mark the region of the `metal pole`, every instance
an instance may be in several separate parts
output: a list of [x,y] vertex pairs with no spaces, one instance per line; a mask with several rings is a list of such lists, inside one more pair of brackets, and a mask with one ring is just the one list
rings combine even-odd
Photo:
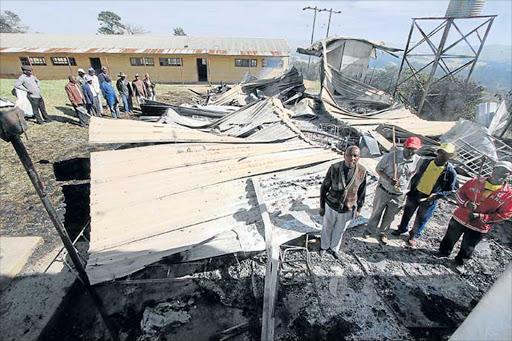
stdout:
[[417,111],[417,115],[420,117],[426,97],[428,94],[429,87],[432,80],[434,78],[441,55],[443,53],[444,45],[446,42],[451,26],[453,19],[448,18],[437,52],[433,63],[431,71],[424,88],[424,92],[419,103]]
[[[312,9],[314,12],[313,24],[312,28],[312,32],[310,41],[310,45],[312,45],[314,38],[314,33],[316,21],[317,10],[317,6],[316,6],[313,8],[308,6],[308,7],[303,8],[303,10],[310,9]],[[309,72],[310,64],[311,60],[311,56],[309,56],[308,59],[308,74]]]
[[332,7],[329,11],[330,15],[329,13],[329,17],[328,24],[326,34],[326,38],[328,38],[329,34],[329,30],[331,21],[332,11],[333,13]]
[[415,19],[413,19],[407,41],[405,49],[403,55],[400,67],[398,74],[396,83],[395,88],[392,96],[396,98],[396,92],[397,94],[400,79],[404,64],[407,57],[408,50],[412,34],[414,29],[415,23]]
[[11,142],[32,183],[43,204],[65,247],[74,265],[80,279],[91,296],[110,333],[112,340],[116,341],[120,340],[108,316],[108,314],[100,298],[91,285],[89,279],[81,262],[77,252],[64,227],[59,219],[55,210],[50,200],[43,184],[25,147],[19,135],[17,135],[12,138]]
[[482,40],[479,48],[477,52],[473,63],[470,69],[467,77],[466,82],[469,82],[471,79],[472,74],[484,45],[489,32],[491,27],[493,23],[494,18],[491,18]]

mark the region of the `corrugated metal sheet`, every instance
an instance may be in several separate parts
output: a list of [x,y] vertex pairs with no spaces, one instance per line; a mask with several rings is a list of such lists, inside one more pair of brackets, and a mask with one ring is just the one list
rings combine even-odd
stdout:
[[256,175],[320,163],[338,158],[339,154],[298,141],[293,143],[235,145],[231,144],[169,144],[114,151],[91,153],[91,228],[90,255],[86,270],[93,284],[125,276],[165,257],[205,242],[217,235],[253,224],[261,218],[253,191],[246,178]]
[[316,56],[321,57],[323,53],[323,49],[324,43],[329,49],[329,45],[343,41],[348,41],[352,40],[362,42],[370,45],[374,48],[390,53],[394,52],[403,51],[400,49],[387,46],[384,42],[380,41],[377,42],[359,38],[355,38],[339,36],[335,36],[326,38],[325,38],[314,43],[308,48],[298,48],[297,52],[301,54],[312,55]]
[[0,39],[3,53],[17,53],[21,52],[42,53],[79,53],[144,54],[203,54],[228,55],[290,56],[290,48],[284,39],[256,38],[201,37],[177,36],[116,35],[75,35],[53,34],[16,34],[0,33]]

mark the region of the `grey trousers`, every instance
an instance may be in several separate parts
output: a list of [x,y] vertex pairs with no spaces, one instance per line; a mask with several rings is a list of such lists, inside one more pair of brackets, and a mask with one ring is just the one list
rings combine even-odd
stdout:
[[95,109],[96,107],[96,113],[98,117],[101,117],[102,115],[102,109],[103,109],[100,97],[98,96],[94,96],[93,98]]
[[402,208],[405,200],[405,195],[392,195],[383,190],[379,184],[376,189],[373,204],[373,210],[367,226],[367,231],[373,234],[386,235],[388,232],[395,217]]
[[332,250],[336,252],[339,251],[342,242],[342,238],[345,231],[349,225],[354,213],[353,212],[339,213],[335,211],[326,204],[325,207],[325,213],[323,219],[323,225],[321,237],[321,249],[325,250],[330,248]]

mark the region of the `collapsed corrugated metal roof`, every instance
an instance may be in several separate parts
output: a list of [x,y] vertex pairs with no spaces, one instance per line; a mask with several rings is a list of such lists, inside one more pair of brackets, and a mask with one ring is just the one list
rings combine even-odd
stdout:
[[285,39],[257,38],[204,37],[180,36],[122,35],[86,35],[64,34],[22,34],[0,33],[1,48],[0,53],[16,53],[20,52],[35,53],[76,53],[149,54],[199,54],[232,55],[281,56],[290,56],[290,49]]
[[[323,53],[323,44],[327,44],[326,45],[328,49],[332,49],[334,44],[335,45],[342,43],[346,41],[354,41],[364,43],[370,45],[374,49],[379,49],[385,52],[392,54],[396,52],[402,51],[402,49],[395,48],[387,46],[384,42],[381,41],[377,42],[359,38],[355,38],[339,36],[333,36],[318,41],[314,43],[310,47],[306,48],[298,48],[296,52],[307,55],[311,55],[321,57]],[[372,52],[372,57],[376,58],[375,57],[374,52]]]

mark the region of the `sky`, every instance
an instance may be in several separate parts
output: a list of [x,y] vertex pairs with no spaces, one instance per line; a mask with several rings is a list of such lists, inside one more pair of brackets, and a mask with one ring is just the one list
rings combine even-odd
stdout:
[[[313,11],[302,9],[307,6],[322,8],[332,8],[343,13],[332,15],[330,31],[330,35],[341,35],[383,41],[389,45],[404,48],[412,17],[442,17],[448,5],[448,0],[430,1],[276,1],[70,1],[2,1],[0,7],[2,11],[9,10],[17,13],[25,24],[30,27],[30,32],[57,33],[95,34],[99,25],[96,17],[100,11],[112,11],[121,16],[123,22],[142,26],[152,34],[157,35],[172,34],[173,27],[182,27],[188,35],[195,36],[263,37],[270,38],[284,38],[292,45],[309,43],[313,18]],[[482,15],[498,15],[487,39],[486,45],[512,45],[512,0],[487,0]],[[315,31],[315,40],[325,36],[329,13],[318,13]]]

